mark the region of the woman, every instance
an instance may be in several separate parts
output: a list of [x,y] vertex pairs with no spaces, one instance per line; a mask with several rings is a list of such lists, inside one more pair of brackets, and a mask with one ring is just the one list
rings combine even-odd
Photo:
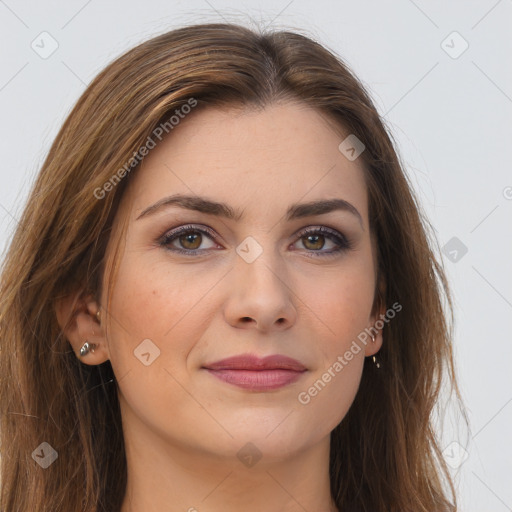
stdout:
[[430,418],[445,379],[459,397],[453,369],[450,322],[441,302],[445,296],[453,319],[450,295],[444,272],[433,251],[429,231],[391,141],[366,90],[340,59],[307,37],[292,32],[257,33],[235,24],[205,24],[176,29],[139,45],[105,68],[85,91],[59,132],[39,175],[4,262],[1,295],[1,509],[5,511],[262,511],[456,511],[454,491]]

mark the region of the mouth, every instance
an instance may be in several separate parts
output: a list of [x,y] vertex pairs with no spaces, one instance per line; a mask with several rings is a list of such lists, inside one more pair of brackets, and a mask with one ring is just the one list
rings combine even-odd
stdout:
[[296,360],[283,355],[273,355],[262,358],[249,354],[240,355],[212,363],[206,364],[202,367],[215,377],[226,383],[245,389],[255,391],[268,391],[278,389],[297,381],[307,372],[307,368],[303,364]]

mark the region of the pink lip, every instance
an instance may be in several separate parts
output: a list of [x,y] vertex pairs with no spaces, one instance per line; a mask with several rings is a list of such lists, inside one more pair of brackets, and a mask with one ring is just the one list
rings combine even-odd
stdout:
[[243,388],[255,391],[265,391],[279,388],[298,380],[307,368],[298,361],[289,357],[280,355],[273,355],[262,358],[249,354],[224,359],[213,363],[206,364],[202,367],[207,369],[209,373],[223,381]]

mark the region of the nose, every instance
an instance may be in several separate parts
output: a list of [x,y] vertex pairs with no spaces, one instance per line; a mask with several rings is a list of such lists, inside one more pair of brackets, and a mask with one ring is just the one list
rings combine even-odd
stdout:
[[288,282],[286,270],[272,258],[265,255],[271,251],[264,251],[255,261],[248,263],[240,257],[236,256],[235,268],[229,273],[228,290],[228,296],[225,308],[225,319],[231,325],[238,328],[252,328],[264,332],[269,332],[273,330],[285,330],[289,328],[295,323],[297,314],[294,304],[296,296],[293,290],[293,284]]

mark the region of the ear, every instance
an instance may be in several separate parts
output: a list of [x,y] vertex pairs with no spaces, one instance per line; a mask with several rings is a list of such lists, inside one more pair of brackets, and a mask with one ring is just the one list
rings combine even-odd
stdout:
[[[110,355],[106,338],[104,332],[104,328],[101,324],[103,320],[104,311],[102,311],[92,295],[85,296],[81,290],[80,292],[65,297],[58,300],[55,305],[57,320],[64,334],[70,343],[76,355],[83,363],[91,365],[98,365],[110,359]],[[80,356],[80,350],[86,341],[93,347],[87,354]]]
[[366,344],[365,351],[365,355],[366,357],[375,355],[381,349],[383,342],[383,338],[382,329],[386,322],[384,321],[386,310],[385,297],[386,285],[384,277],[381,274],[377,287],[373,306],[369,321],[369,325],[367,327],[367,333],[371,333],[374,337],[376,341],[373,341],[370,334],[368,338],[370,341]]

